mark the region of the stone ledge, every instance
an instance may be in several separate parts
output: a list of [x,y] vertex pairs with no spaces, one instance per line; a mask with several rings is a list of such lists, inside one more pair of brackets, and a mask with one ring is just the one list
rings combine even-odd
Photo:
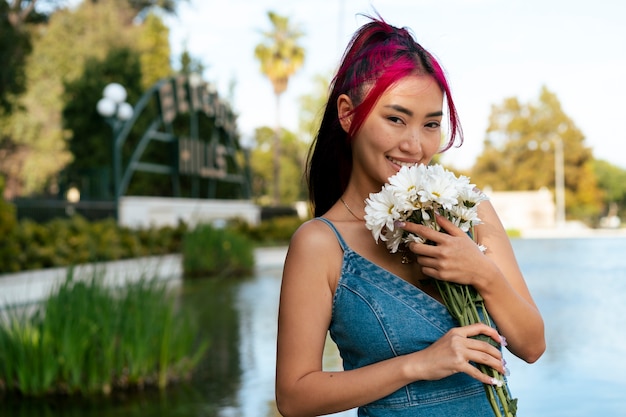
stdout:
[[[75,267],[75,276],[79,278],[84,277],[91,277],[94,271],[103,271],[105,284],[117,286],[136,281],[144,277],[154,278],[170,282],[174,285],[180,282],[182,275],[182,260],[179,254],[138,258],[108,262],[96,263],[80,265]],[[68,268],[61,267],[48,269],[27,271],[0,275],[0,310],[10,305],[24,305],[37,302],[47,297],[66,277]],[[286,247],[273,247],[269,248],[256,248],[255,254],[256,269],[275,268],[282,268],[286,254]]]

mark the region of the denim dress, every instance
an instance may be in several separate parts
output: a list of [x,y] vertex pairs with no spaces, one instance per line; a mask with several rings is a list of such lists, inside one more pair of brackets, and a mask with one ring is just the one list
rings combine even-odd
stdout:
[[[413,285],[369,261],[350,249],[332,223],[324,218],[319,218],[333,230],[344,252],[341,276],[334,296],[330,335],[338,347],[345,371],[358,368],[394,357],[411,353],[426,348],[440,338],[449,330],[458,325],[448,312],[445,306]],[[494,415],[486,396],[482,383],[463,373],[459,373],[440,380],[414,382],[379,400],[358,408],[358,417],[441,417],[445,416],[490,417]]]

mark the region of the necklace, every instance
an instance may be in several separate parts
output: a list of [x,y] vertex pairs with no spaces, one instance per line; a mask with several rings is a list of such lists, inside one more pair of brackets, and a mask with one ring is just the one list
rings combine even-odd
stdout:
[[352,216],[359,221],[364,221],[364,219],[363,218],[359,218],[352,210],[342,197],[340,197],[340,200]]
[[[414,262],[417,256],[409,250],[404,244],[402,247],[398,249],[398,252],[401,253],[401,264],[410,264]],[[340,200],[348,211],[353,217],[359,221],[366,221],[362,218],[359,218],[353,211],[342,197],[340,197]]]
[[[412,252],[404,244],[397,250],[401,255],[401,264],[412,264],[416,260],[416,255]],[[359,218],[353,211],[342,197],[340,197],[340,200],[348,211],[353,217],[359,221],[365,221],[364,218]],[[425,279],[420,281],[420,283],[429,281]]]

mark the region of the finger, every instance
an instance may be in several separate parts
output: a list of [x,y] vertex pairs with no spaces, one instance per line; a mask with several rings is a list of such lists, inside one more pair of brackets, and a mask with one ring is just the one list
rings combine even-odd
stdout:
[[[499,332],[494,328],[484,323],[474,323],[476,324],[467,325],[461,328],[466,336],[466,337],[485,342],[499,351],[501,347],[503,347],[507,345],[505,337],[499,334]],[[485,338],[491,339],[490,341]]]
[[452,236],[460,236],[466,234],[462,230],[444,216],[436,213],[435,218],[438,225],[447,233]]
[[502,379],[487,374],[482,372],[476,367],[469,363],[468,363],[466,367],[462,372],[463,372],[481,382],[488,385],[495,385],[502,384]]
[[504,338],[500,335],[496,329],[483,323],[475,323],[460,328],[463,333],[466,337],[471,337],[476,336],[482,334],[492,338],[495,341],[500,344]]
[[[486,341],[486,340],[475,339],[473,338],[468,338],[467,347],[469,349],[473,352],[475,352],[476,357],[473,357],[472,360],[479,363],[483,363],[491,366],[495,366],[498,370],[502,369],[501,362],[502,358],[502,354],[500,350]],[[494,364],[490,359],[495,359],[496,361]]]
[[409,251],[410,250],[419,256],[434,257],[437,253],[438,249],[435,246],[417,242],[412,242],[408,244]]
[[426,226],[419,224],[411,222],[397,222],[396,227],[400,228],[414,235],[418,236],[426,241],[437,236],[438,232]]
[[[466,353],[466,358],[469,364],[473,367],[476,365],[483,365],[503,375],[507,372],[501,351],[487,342],[482,340],[472,339],[468,338],[465,345],[467,350]],[[487,383],[490,383],[475,372],[467,368],[465,368],[471,372],[473,376]],[[490,377],[494,376],[493,371],[488,376]]]
[[466,338],[457,333],[453,343],[456,347],[452,349],[457,352],[454,362],[456,362],[455,367],[457,371],[465,373],[486,384],[491,384],[495,382],[490,379],[499,374],[504,374],[505,370],[500,351],[483,341]]

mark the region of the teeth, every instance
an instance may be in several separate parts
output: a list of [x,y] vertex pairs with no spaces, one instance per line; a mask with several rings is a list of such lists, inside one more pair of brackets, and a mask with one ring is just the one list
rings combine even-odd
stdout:
[[402,166],[410,167],[416,165],[416,163],[412,162],[403,162],[395,159],[391,157],[386,157],[393,163]]

